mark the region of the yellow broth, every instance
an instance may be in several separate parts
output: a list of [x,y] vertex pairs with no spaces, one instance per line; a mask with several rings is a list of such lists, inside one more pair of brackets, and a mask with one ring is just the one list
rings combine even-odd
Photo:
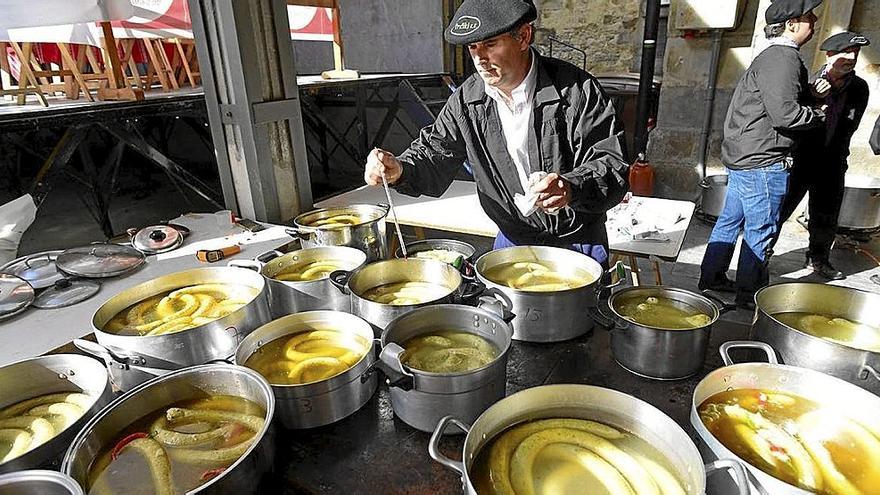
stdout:
[[331,216],[311,222],[308,226],[323,229],[332,229],[358,225],[365,222],[367,220],[356,214],[340,214]]
[[870,325],[850,320],[840,317],[803,312],[787,312],[771,315],[776,319],[786,325],[811,335],[817,337],[857,349],[880,353],[880,327]]
[[283,268],[271,278],[281,281],[312,281],[326,279],[333,271],[342,270],[350,270],[356,267],[356,264],[349,261],[341,260],[328,259],[303,263]]
[[[88,495],[141,495],[156,494],[160,495],[183,494],[200,486],[218,475],[246,452],[262,429],[265,422],[265,411],[255,403],[241,398],[229,396],[213,396],[200,399],[182,401],[155,411],[138,420],[120,433],[93,462],[89,469]],[[129,437],[136,433],[140,438]]]
[[762,471],[789,484],[823,495],[866,494],[880,494],[880,439],[875,425],[860,424],[839,411],[824,409],[817,403],[795,395],[759,389],[740,389],[721,392],[707,399],[698,408],[699,415],[706,428],[728,449]]
[[120,312],[105,324],[102,330],[109,333],[132,336],[151,336],[177,333],[206,324],[230,314],[252,301],[259,291],[249,286],[234,284],[202,284],[179,288],[156,295],[128,307]]
[[707,326],[711,321],[711,317],[694,307],[681,301],[670,298],[659,296],[641,297],[629,297],[615,303],[615,310],[623,317],[638,324],[655,328],[678,330],[692,329]]
[[0,410],[0,463],[12,460],[36,448],[52,439],[81,418],[91,406],[93,399],[85,393],[66,392],[41,395],[6,407]]
[[435,373],[461,373],[481,368],[494,360],[498,354],[498,349],[486,339],[478,335],[459,331],[438,331],[411,338],[402,345],[405,351],[402,357],[403,364],[418,370]]
[[368,300],[382,304],[395,305],[412,305],[425,303],[440,299],[450,294],[453,291],[447,286],[431,282],[409,281],[386,284],[371,288],[363,293],[362,297]]
[[328,379],[345,372],[359,362],[369,350],[371,343],[359,335],[339,331],[327,326],[315,326],[307,331],[276,339],[261,347],[250,356],[244,364],[263,375],[270,383],[278,385],[299,385]]
[[464,255],[453,250],[441,249],[430,249],[432,250],[419,251],[414,254],[414,258],[431,259],[438,260],[450,264],[456,263],[459,259],[463,259]]
[[597,280],[595,276],[585,271],[548,262],[542,261],[540,262],[512,262],[504,263],[490,267],[484,273],[485,277],[495,283],[518,290],[534,292],[553,292],[579,288],[590,284]]
[[692,492],[691,487],[682,484],[678,474],[661,454],[644,440],[628,432],[605,424],[587,420],[558,418],[530,421],[509,428],[490,440],[478,453],[470,474],[479,495],[524,494],[547,495],[588,493],[592,495],[649,494],[683,494]]

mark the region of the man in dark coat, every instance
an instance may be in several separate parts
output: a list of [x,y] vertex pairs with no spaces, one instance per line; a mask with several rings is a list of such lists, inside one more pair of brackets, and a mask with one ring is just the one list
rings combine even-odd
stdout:
[[371,185],[382,184],[382,173],[401,194],[439,196],[448,188],[466,160],[472,167],[481,206],[500,229],[495,248],[517,245],[549,245],[577,250],[607,265],[608,247],[605,212],[620,202],[628,188],[623,129],[612,104],[594,77],[569,63],[539,55],[532,47],[536,9],[531,0],[464,0],[445,33],[447,42],[467,45],[477,71],[455,91],[437,117],[399,157],[382,150],[374,150],[367,159],[365,181]]
[[876,120],[873,131],[869,140],[869,143],[875,155],[880,155],[880,117]]
[[[776,0],[767,8],[765,34],[771,44],[756,57],[737,84],[725,121],[722,148],[722,161],[729,171],[728,189],[724,207],[713,229],[701,266],[700,290],[736,291],[736,304],[748,309],[754,308],[754,293],[769,283],[769,261],[777,234],[782,203],[787,191],[793,148],[803,131],[822,125],[824,118],[822,111],[811,107],[812,99],[808,84],[808,73],[799,55],[799,50],[812,36],[816,17],[812,12],[823,0]],[[738,237],[742,230],[743,238],[735,284],[726,277]]]
[[789,217],[809,190],[809,246],[806,257],[806,266],[824,278],[838,281],[846,276],[830,264],[830,255],[837,228],[837,222],[843,197],[851,138],[859,126],[868,103],[869,87],[866,81],[855,74],[855,68],[861,47],[869,45],[869,40],[862,35],[846,31],[829,37],[819,48],[826,52],[827,62],[812,78],[811,84],[826,106],[826,124],[807,132],[806,137],[797,149],[788,194],[782,208],[781,223]]

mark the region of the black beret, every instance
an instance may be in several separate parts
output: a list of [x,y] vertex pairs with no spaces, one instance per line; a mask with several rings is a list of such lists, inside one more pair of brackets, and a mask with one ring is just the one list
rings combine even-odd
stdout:
[[852,47],[868,46],[870,44],[870,40],[864,36],[852,32],[847,31],[833,35],[825,40],[820,47],[820,50],[826,51],[841,52]]
[[767,9],[765,13],[765,19],[767,24],[775,24],[784,22],[790,19],[797,18],[818,7],[822,2],[822,0],[772,0],[771,4]]
[[473,43],[491,38],[509,31],[519,24],[534,21],[537,17],[536,8],[532,0],[465,0],[456,12],[450,24],[445,32],[445,39],[450,43],[460,45]]

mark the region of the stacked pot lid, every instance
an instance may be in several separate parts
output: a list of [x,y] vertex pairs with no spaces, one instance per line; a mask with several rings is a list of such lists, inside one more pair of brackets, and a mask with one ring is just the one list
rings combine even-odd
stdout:
[[131,247],[113,244],[94,244],[66,250],[57,257],[56,264],[59,270],[70,275],[88,278],[106,278],[121,275],[137,268],[145,262],[145,254]]
[[33,288],[28,282],[21,278],[13,275],[2,273],[0,276],[0,320],[14,316],[25,310],[35,300],[35,293]]

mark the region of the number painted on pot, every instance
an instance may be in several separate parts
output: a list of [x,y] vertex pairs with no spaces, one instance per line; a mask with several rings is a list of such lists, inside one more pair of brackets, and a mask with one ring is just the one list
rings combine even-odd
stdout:
[[298,399],[300,406],[305,413],[309,413],[312,412],[313,408],[312,407],[312,403],[310,399]]
[[542,320],[542,310],[538,309],[531,308],[527,308],[526,312],[524,316],[527,321],[532,321],[534,322]]

